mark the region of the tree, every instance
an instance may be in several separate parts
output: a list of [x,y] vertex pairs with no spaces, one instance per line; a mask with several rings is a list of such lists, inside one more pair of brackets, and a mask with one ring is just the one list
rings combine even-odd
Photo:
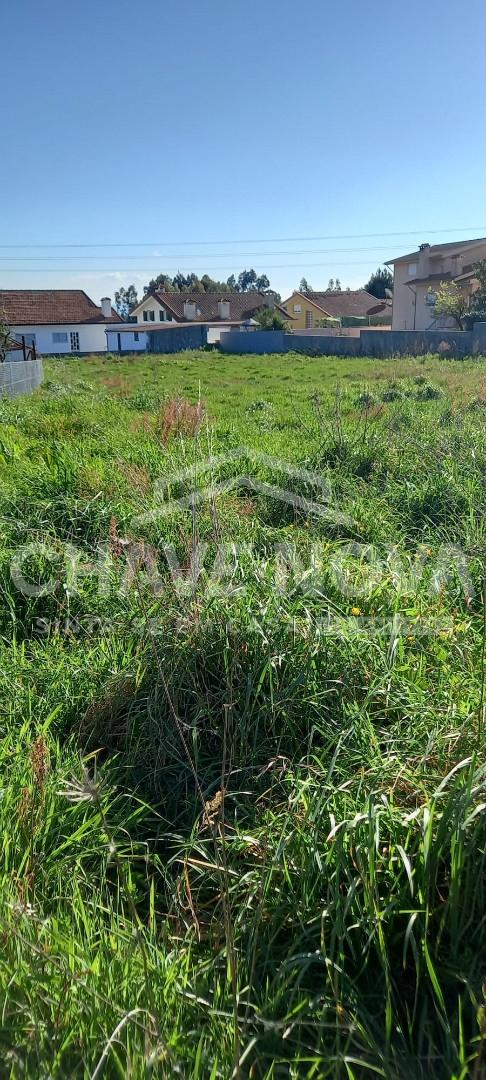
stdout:
[[302,278],[299,285],[299,289],[298,291],[302,293],[313,292],[312,288],[305,277],[302,277]]
[[446,316],[452,318],[459,329],[463,328],[463,320],[467,313],[469,305],[468,298],[458,285],[453,282],[441,282],[435,293],[434,314],[437,316]]
[[341,292],[342,288],[340,280],[337,277],[335,281],[332,277],[328,283],[327,292]]
[[469,314],[471,321],[486,321],[486,260],[480,260],[474,267],[474,274],[479,284],[477,290],[472,295],[470,299],[469,310]]
[[179,291],[173,287],[172,280],[167,274],[162,273],[150,280],[148,284],[144,286],[144,295],[157,289],[158,289],[164,292],[174,292]]
[[265,306],[258,311],[255,315],[255,319],[261,330],[279,330],[288,331],[289,327],[282,314],[273,308]]
[[236,288],[239,293],[247,292],[256,289],[257,275],[254,269],[244,270],[239,274]]
[[388,268],[378,268],[375,272],[371,274],[370,279],[363,288],[378,299],[386,299],[386,290],[393,291],[393,275]]
[[163,273],[152,279],[144,288],[144,295],[155,290],[172,293],[187,293],[191,292],[204,293],[239,293],[254,290],[262,292],[270,291],[270,280],[266,274],[257,275],[254,269],[241,271],[237,280],[233,273],[225,282],[214,279],[207,274],[200,277],[194,273],[185,274],[179,271],[173,276]]
[[210,293],[227,293],[232,291],[228,282],[221,282],[210,277],[210,276],[206,274],[201,277],[200,280],[205,292]]
[[138,298],[135,286],[132,284],[126,287],[122,287],[117,291],[115,293],[115,304],[117,312],[122,316],[126,318],[138,303]]

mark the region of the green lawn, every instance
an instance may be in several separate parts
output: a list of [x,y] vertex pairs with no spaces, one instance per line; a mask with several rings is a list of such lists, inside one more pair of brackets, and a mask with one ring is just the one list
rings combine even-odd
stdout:
[[484,765],[484,584],[486,484],[486,362],[419,358],[395,362],[297,356],[231,357],[202,351],[174,356],[46,360],[44,387],[29,398],[0,399],[1,780],[0,971],[0,1075],[13,1078],[272,1078],[480,1078],[484,1069],[482,993],[486,939],[486,773]]

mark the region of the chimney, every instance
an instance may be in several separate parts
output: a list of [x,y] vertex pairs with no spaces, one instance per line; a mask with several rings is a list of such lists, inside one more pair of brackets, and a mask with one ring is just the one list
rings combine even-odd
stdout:
[[101,305],[102,313],[105,318],[111,318],[112,313],[111,306],[111,298],[107,297],[101,298]]
[[223,320],[230,320],[230,302],[227,300],[218,300],[218,316]]
[[184,318],[190,321],[194,320],[196,316],[196,306],[195,302],[191,301],[185,301],[183,309],[184,313]]
[[268,308],[273,309],[276,303],[275,294],[271,292],[264,294],[264,303]]

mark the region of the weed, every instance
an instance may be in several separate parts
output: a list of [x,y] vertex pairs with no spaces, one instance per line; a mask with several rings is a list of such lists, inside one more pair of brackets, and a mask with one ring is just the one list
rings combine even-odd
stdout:
[[[382,362],[294,356],[236,358],[200,351],[169,357],[92,357],[78,362],[86,378],[74,377],[72,361],[46,361],[47,384],[32,396],[0,402],[1,769],[0,972],[4,1074],[14,1077],[186,1076],[196,1080],[248,1075],[263,1080],[284,1076],[345,1080],[372,1075],[414,1080],[479,1077],[484,1069],[484,981],[486,861],[484,512],[484,361],[462,362],[431,356]],[[51,592],[21,591],[12,558],[30,584],[51,583]],[[282,487],[306,499],[298,510],[274,496]],[[243,446],[249,455],[233,464],[230,452]],[[201,499],[183,501],[194,485]]]
[[159,415],[158,424],[162,444],[166,445],[176,436],[194,437],[198,434],[205,415],[204,405],[200,400],[194,405],[182,398],[173,398],[164,405]]

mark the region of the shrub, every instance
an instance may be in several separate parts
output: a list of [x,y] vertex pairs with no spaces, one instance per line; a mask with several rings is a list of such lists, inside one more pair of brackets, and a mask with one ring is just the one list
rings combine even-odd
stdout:
[[439,399],[443,396],[443,392],[439,386],[425,382],[415,394],[415,399],[418,401],[427,401]]
[[205,415],[204,406],[200,399],[195,406],[183,398],[173,398],[168,401],[159,414],[159,431],[162,443],[166,446],[174,436],[194,437],[198,434]]

